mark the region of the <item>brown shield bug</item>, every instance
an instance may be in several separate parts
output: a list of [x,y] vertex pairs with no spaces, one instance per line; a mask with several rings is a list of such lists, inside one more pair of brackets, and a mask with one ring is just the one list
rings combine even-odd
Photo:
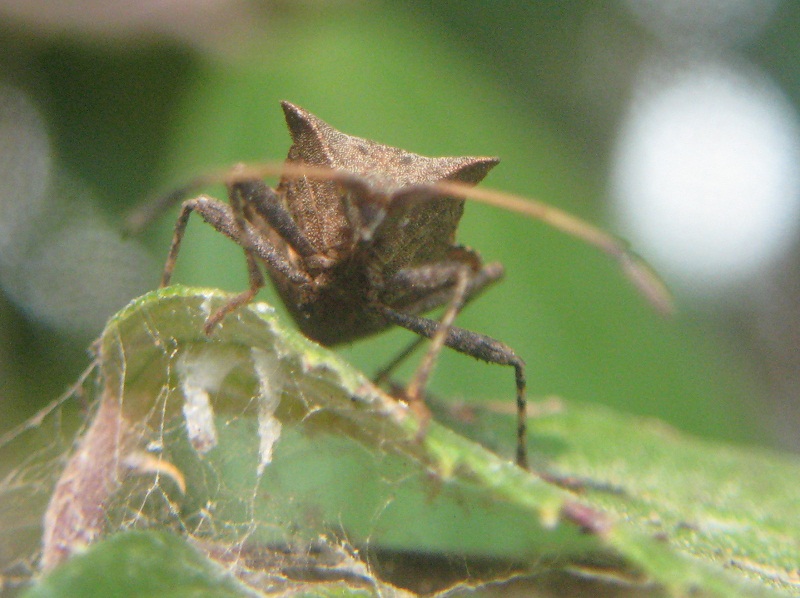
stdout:
[[[457,157],[430,158],[342,133],[303,109],[285,101],[282,105],[293,142],[284,165],[238,166],[220,174],[203,177],[137,212],[129,222],[130,229],[138,229],[169,205],[203,185],[220,180],[226,183],[229,199],[227,204],[204,194],[183,202],[160,285],[168,286],[190,213],[194,212],[245,250],[250,287],[208,318],[204,329],[208,334],[227,314],[251,300],[265,283],[261,270],[265,269],[304,335],[327,346],[359,339],[397,325],[433,341],[405,392],[405,398],[420,418],[422,435],[430,415],[422,400],[423,388],[443,345],[490,363],[514,367],[518,415],[516,463],[527,468],[526,430],[525,363],[510,347],[485,335],[453,326],[453,321],[463,305],[504,275],[500,263],[484,264],[477,252],[454,242],[466,198],[511,209],[546,222],[595,245],[619,260],[636,285],[662,310],[669,310],[669,297],[657,277],[616,238],[553,207],[498,192],[474,188],[499,161],[495,158]],[[439,322],[421,315],[437,307],[446,308]],[[272,189],[261,180],[268,175],[281,175],[278,188]],[[416,348],[417,341],[383,372],[381,377]]]

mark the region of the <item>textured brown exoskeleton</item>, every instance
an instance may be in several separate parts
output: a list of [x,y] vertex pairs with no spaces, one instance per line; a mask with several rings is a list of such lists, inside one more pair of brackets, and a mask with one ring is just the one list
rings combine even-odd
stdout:
[[[496,158],[456,157],[430,158],[341,133],[303,109],[284,101],[282,105],[293,141],[277,190],[262,182],[263,173],[240,165],[221,177],[228,187],[229,205],[204,195],[183,202],[161,284],[168,285],[190,213],[197,212],[205,221],[243,247],[247,258],[250,288],[208,318],[205,328],[208,334],[232,310],[252,300],[264,283],[260,267],[264,267],[304,335],[327,346],[356,340],[396,325],[433,340],[404,396],[421,419],[421,435],[429,416],[421,398],[424,386],[443,344],[480,360],[514,367],[518,418],[516,461],[527,468],[525,376],[523,360],[509,347],[485,335],[451,325],[462,306],[504,275],[500,263],[483,264],[478,253],[454,242],[466,197],[517,209],[584,238],[620,259],[640,286],[658,301],[660,293],[649,274],[617,240],[548,206],[521,202],[518,198],[468,188],[481,181],[498,162]],[[172,194],[130,223],[136,229],[161,209],[193,188],[210,181],[205,177]],[[442,305],[446,308],[440,322],[420,315]],[[417,346],[415,341],[381,376]]]

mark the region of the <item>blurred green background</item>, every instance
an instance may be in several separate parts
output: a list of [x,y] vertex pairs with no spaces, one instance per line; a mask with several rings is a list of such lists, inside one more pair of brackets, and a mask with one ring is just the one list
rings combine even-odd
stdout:
[[[545,200],[625,237],[608,204],[614,144],[642,58],[668,50],[626,2],[565,2],[507,3],[240,2],[220,1],[201,4],[88,2],[80,5],[0,2],[0,104],[3,108],[0,227],[0,428],[19,423],[60,394],[88,363],[87,348],[108,316],[135,296],[157,285],[177,210],[160,220],[139,239],[122,238],[125,214],[140,201],[200,173],[236,162],[282,159],[290,145],[278,100],[294,101],[345,132],[428,155],[498,155],[502,161],[483,185]],[[685,431],[738,442],[797,447],[782,428],[795,429],[800,419],[791,381],[797,374],[792,342],[778,355],[779,343],[762,338],[761,315],[775,313],[776,303],[734,300],[741,287],[709,298],[678,290],[676,317],[662,319],[629,285],[613,263],[592,248],[519,215],[471,203],[462,224],[459,241],[506,265],[507,278],[464,312],[459,324],[507,342],[527,361],[531,400],[554,395],[660,418]],[[790,100],[800,101],[798,4],[774,2],[760,29],[730,51],[768,73]],[[239,291],[247,284],[241,250],[200,222],[190,224],[174,281]],[[513,401],[513,376],[509,370],[450,353],[442,358],[431,385],[441,397],[475,401]],[[340,350],[367,373],[375,371],[411,338],[405,331],[394,331]],[[797,304],[782,302],[780,331],[795,325]],[[793,281],[792,252],[783,255],[777,280]],[[271,288],[260,297],[275,303]]]

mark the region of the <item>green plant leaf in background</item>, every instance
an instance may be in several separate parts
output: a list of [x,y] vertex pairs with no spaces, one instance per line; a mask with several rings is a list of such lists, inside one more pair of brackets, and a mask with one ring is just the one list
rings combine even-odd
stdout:
[[[798,459],[765,452],[750,452],[687,438],[661,424],[585,406],[547,402],[531,420],[534,475],[434,421],[420,442],[414,416],[339,358],[283,326],[266,304],[253,304],[227,317],[211,338],[201,333],[204,320],[228,297],[220,292],[173,287],[138,298],[110,321],[100,341],[101,401],[54,493],[46,518],[44,563],[54,570],[40,583],[54,593],[32,594],[62,596],[78,577],[96,575],[96,568],[60,560],[95,537],[134,527],[171,529],[247,584],[266,592],[277,582],[283,590],[314,580],[320,593],[331,590],[328,584],[378,594],[385,583],[419,589],[420,570],[393,576],[385,555],[425,555],[432,562],[443,556],[462,563],[493,563],[480,574],[460,579],[461,592],[490,581],[500,585],[527,580],[531,592],[556,572],[583,579],[597,590],[624,587],[649,595],[794,595],[799,589],[796,564],[800,561],[800,523],[796,500],[800,470]],[[439,406],[440,418],[504,451],[513,443],[513,419],[501,415]],[[134,548],[127,556],[104,561],[110,569],[142,566]],[[126,550],[124,542],[174,542],[159,536],[131,536],[106,550]],[[336,554],[347,566],[330,565],[329,554]],[[188,561],[182,547],[175,558]]]

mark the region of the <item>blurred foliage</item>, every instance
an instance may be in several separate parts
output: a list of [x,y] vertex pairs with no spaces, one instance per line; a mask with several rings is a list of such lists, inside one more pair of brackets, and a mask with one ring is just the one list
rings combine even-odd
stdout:
[[[475,2],[463,14],[440,6],[431,14],[397,5],[338,4],[278,12],[260,24],[264,34],[245,36],[235,52],[200,49],[158,37],[119,40],[37,36],[6,28],[3,44],[9,79],[29,90],[46,116],[58,161],[95,189],[109,218],[121,225],[124,214],[137,202],[205,170],[238,161],[282,158],[289,144],[277,101],[286,98],[311,110],[341,130],[426,154],[495,154],[503,161],[484,184],[546,200],[602,225],[603,170],[575,146],[574,127],[564,126],[569,112],[556,116],[549,101],[557,81],[553,72],[536,95],[537,76],[532,72],[511,84],[511,57],[499,65],[498,49],[519,50],[506,36],[518,32],[529,54],[560,55],[584,12],[575,6],[541,7],[512,21]],[[488,333],[510,344],[530,365],[531,393],[610,404],[632,412],[660,416],[681,428],[718,437],[751,441],[758,435],[750,401],[757,392],[749,368],[689,316],[666,321],[653,314],[608,261],[592,249],[519,216],[472,204],[463,222],[460,240],[507,266],[507,279],[464,313],[461,325]],[[56,335],[34,322],[21,324],[19,312],[4,311],[3,378],[8,408],[27,410],[45,402],[77,373],[87,337],[50,345]],[[237,289],[245,285],[244,265],[238,248],[208,229],[191,225],[175,281]],[[472,400],[510,396],[512,387],[507,372],[447,354],[433,383],[438,394]],[[377,368],[408,335],[393,332],[342,351],[368,372]],[[155,257],[166,254],[173,217],[165,217],[144,237]],[[21,362],[13,357],[18,345],[31,346],[32,359]],[[533,35],[557,22],[563,35]],[[494,26],[490,36],[476,34],[476,22]],[[565,86],[570,79],[570,62],[563,62]],[[524,17],[533,29],[520,31],[519,24]]]

